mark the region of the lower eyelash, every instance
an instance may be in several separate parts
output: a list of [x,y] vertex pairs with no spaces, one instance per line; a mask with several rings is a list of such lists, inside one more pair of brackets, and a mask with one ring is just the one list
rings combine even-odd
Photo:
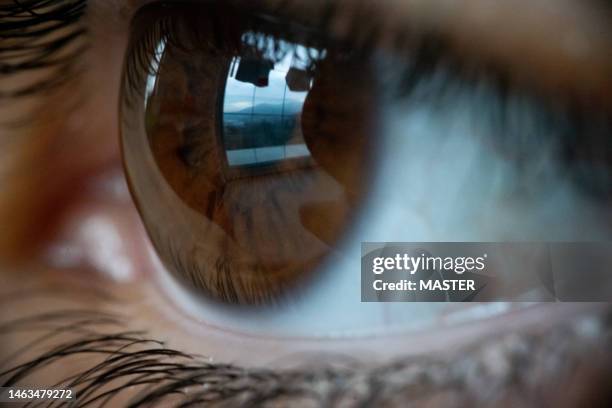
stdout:
[[[305,402],[307,406],[382,405],[404,405],[421,401],[434,401],[446,406],[505,406],[510,397],[511,405],[546,406],[566,403],[568,392],[547,392],[551,384],[568,384],[567,390],[579,385],[581,394],[570,393],[571,401],[606,406],[610,398],[607,386],[609,376],[611,320],[610,308],[594,315],[561,323],[547,330],[533,332],[521,331],[479,340],[469,347],[455,347],[442,353],[417,356],[401,355],[391,360],[373,364],[361,361],[362,357],[345,350],[341,353],[309,353],[297,355],[299,363],[287,369],[226,364],[176,349],[155,338],[147,331],[134,330],[134,316],[86,308],[94,299],[101,308],[126,307],[125,299],[115,299],[105,292],[61,285],[61,289],[42,288],[3,293],[3,310],[18,311],[17,315],[8,312],[0,317],[0,338],[6,346],[0,353],[0,383],[4,388],[35,384],[47,375],[54,388],[72,388],[78,399],[74,402],[77,407],[122,404],[134,407],[150,406],[218,404],[222,406],[299,405]],[[46,312],[22,313],[42,300],[53,306]],[[385,338],[381,337],[375,345],[384,345]],[[241,338],[243,346],[250,342]],[[509,395],[519,395],[517,400]],[[177,336],[174,332],[166,337]]]

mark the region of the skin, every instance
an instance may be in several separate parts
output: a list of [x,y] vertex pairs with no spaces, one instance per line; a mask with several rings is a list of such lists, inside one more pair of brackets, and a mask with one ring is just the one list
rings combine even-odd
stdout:
[[[56,91],[0,107],[0,120],[36,113],[36,119],[17,129],[2,130],[2,140],[17,140],[9,144],[9,154],[1,155],[0,246],[0,317],[2,350],[0,356],[0,380],[7,382],[11,374],[3,371],[35,358],[59,345],[78,345],[87,334],[94,337],[136,331],[115,341],[102,341],[103,350],[146,350],[154,360],[178,364],[177,374],[159,369],[166,377],[154,379],[147,386],[117,391],[115,403],[138,402],[138,391],[159,389],[164,385],[180,388],[174,377],[188,378],[196,397],[227,404],[273,402],[282,406],[291,402],[311,406],[322,404],[354,405],[379,403],[391,406],[518,406],[572,406],[604,404],[608,397],[603,382],[611,368],[608,306],[596,304],[553,304],[460,326],[446,327],[407,336],[382,334],[365,338],[332,340],[292,339],[244,333],[237,329],[212,325],[159,287],[164,270],[152,249],[124,181],[118,135],[118,104],[123,60],[129,34],[129,21],[137,10],[149,1],[91,0],[83,22],[89,29],[89,47],[82,57],[82,72]],[[378,13],[388,19],[389,27],[411,25],[415,36],[430,30],[443,30],[451,39],[451,50],[476,60],[502,65],[519,81],[554,98],[559,92],[575,94],[580,104],[608,112],[612,102],[609,15],[592,3],[566,0],[555,2],[541,0],[516,2],[475,0],[451,1],[388,1],[377,3]],[[23,371],[25,383],[49,386],[103,362],[106,354],[72,352],[47,367]],[[91,242],[84,226],[93,219],[102,222],[119,239],[104,257],[95,257],[102,249]],[[53,258],[54,248],[74,244],[83,255],[75,264],[61,265]],[[157,343],[132,343],[136,339],[152,339],[189,356],[157,354]],[[212,383],[220,376],[219,389],[232,390],[225,396],[202,393],[201,384]],[[104,381],[100,388],[76,386],[82,393],[110,390],[114,384]],[[340,35],[349,30],[340,17],[331,28]],[[40,337],[41,341],[9,360],[23,345]],[[35,315],[35,321],[19,327],[14,319]],[[62,310],[74,313],[45,318],[42,313]],[[343,0],[341,9],[349,16],[353,1]],[[119,378],[122,385],[138,374],[129,372]],[[104,259],[124,259],[121,267]],[[316,19],[315,12],[302,14],[304,19]],[[291,7],[309,9],[298,1]],[[59,330],[49,338],[50,326]],[[274,7],[278,2],[268,1],[265,7]],[[568,38],[555,42],[561,32]],[[177,402],[182,398],[170,397],[166,401]],[[9,85],[0,78],[0,89]],[[149,393],[149,400],[162,403]]]

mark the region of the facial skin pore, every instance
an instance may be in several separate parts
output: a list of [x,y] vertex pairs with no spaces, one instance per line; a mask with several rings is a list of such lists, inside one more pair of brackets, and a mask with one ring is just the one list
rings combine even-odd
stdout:
[[[8,101],[0,99],[0,124],[24,116],[24,125],[0,128],[0,226],[0,384],[69,385],[88,399],[103,403],[108,391],[113,403],[140,405],[163,402],[218,405],[365,406],[596,406],[611,398],[605,385],[611,370],[611,317],[607,306],[557,304],[472,326],[414,336],[379,336],[362,340],[302,341],[249,336],[209,326],[182,311],[151,282],[161,267],[149,243],[123,180],[118,130],[118,104],[123,65],[131,17],[150,0],[89,0],[86,13],[78,23],[87,29],[87,36],[72,44],[76,48],[86,45],[73,72],[62,85],[48,92]],[[578,103],[596,106],[607,112],[612,107],[610,11],[590,2],[529,0],[394,1],[375,2],[377,13],[391,27],[409,26],[414,37],[437,29],[448,34],[454,52],[508,68],[519,83],[540,85],[543,93],[555,96],[559,89],[576,96]],[[349,17],[360,1],[340,0],[338,9],[346,11],[330,28],[341,35],[349,32]],[[317,19],[315,2],[290,1],[285,12],[301,11],[304,19]],[[73,264],[58,264],[53,255],[60,251],[77,251]],[[100,257],[100,233],[115,240]],[[42,74],[39,70],[18,78],[25,83]],[[0,92],[8,88],[9,78],[0,73]],[[271,0],[261,4],[272,9],[285,2]],[[392,44],[382,36],[381,46]],[[103,228],[91,228],[96,219]]]

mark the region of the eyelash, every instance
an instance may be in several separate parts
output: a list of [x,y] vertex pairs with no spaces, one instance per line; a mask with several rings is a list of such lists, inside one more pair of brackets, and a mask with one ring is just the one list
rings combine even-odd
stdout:
[[5,46],[0,48],[0,73],[3,78],[9,78],[27,71],[43,71],[49,69],[50,71],[40,78],[14,89],[0,93],[0,99],[29,96],[54,89],[63,84],[70,77],[66,72],[74,72],[74,64],[77,59],[86,49],[86,43],[79,42],[86,36],[86,31],[80,22],[85,12],[87,0],[42,0],[16,1],[0,8],[0,30]]

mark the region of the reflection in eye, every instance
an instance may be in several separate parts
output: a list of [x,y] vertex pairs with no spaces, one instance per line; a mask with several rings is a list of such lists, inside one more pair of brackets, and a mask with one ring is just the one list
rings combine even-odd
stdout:
[[[190,290],[229,303],[273,303],[324,277],[338,287],[355,289],[355,271],[359,269],[359,241],[381,241],[571,239],[587,227],[595,240],[609,235],[610,230],[598,222],[602,203],[610,198],[610,129],[608,116],[563,102],[553,103],[544,95],[515,88],[503,75],[462,63],[445,50],[440,41],[427,39],[412,51],[351,46],[350,38],[337,39],[310,27],[217,6],[181,5],[173,7],[148,6],[134,19],[122,107],[124,158],[132,192],[156,249],[168,269]],[[221,26],[217,21],[227,21],[230,12],[233,24]],[[576,218],[567,222],[567,211],[572,211]],[[351,292],[347,299],[358,299],[358,293]]]
[[[300,118],[305,98],[311,87],[312,75],[305,66],[299,67],[299,59],[308,57],[308,53],[317,50],[308,50],[299,45],[291,55],[287,55],[278,65],[269,60],[248,56],[234,59],[231,63],[224,96],[222,137],[229,167],[250,166],[311,157],[303,137]],[[255,33],[246,33],[245,38],[256,38]],[[312,164],[311,160],[303,159],[304,165]],[[250,53],[257,55],[257,49],[252,47]],[[231,74],[236,70],[235,77]]]

